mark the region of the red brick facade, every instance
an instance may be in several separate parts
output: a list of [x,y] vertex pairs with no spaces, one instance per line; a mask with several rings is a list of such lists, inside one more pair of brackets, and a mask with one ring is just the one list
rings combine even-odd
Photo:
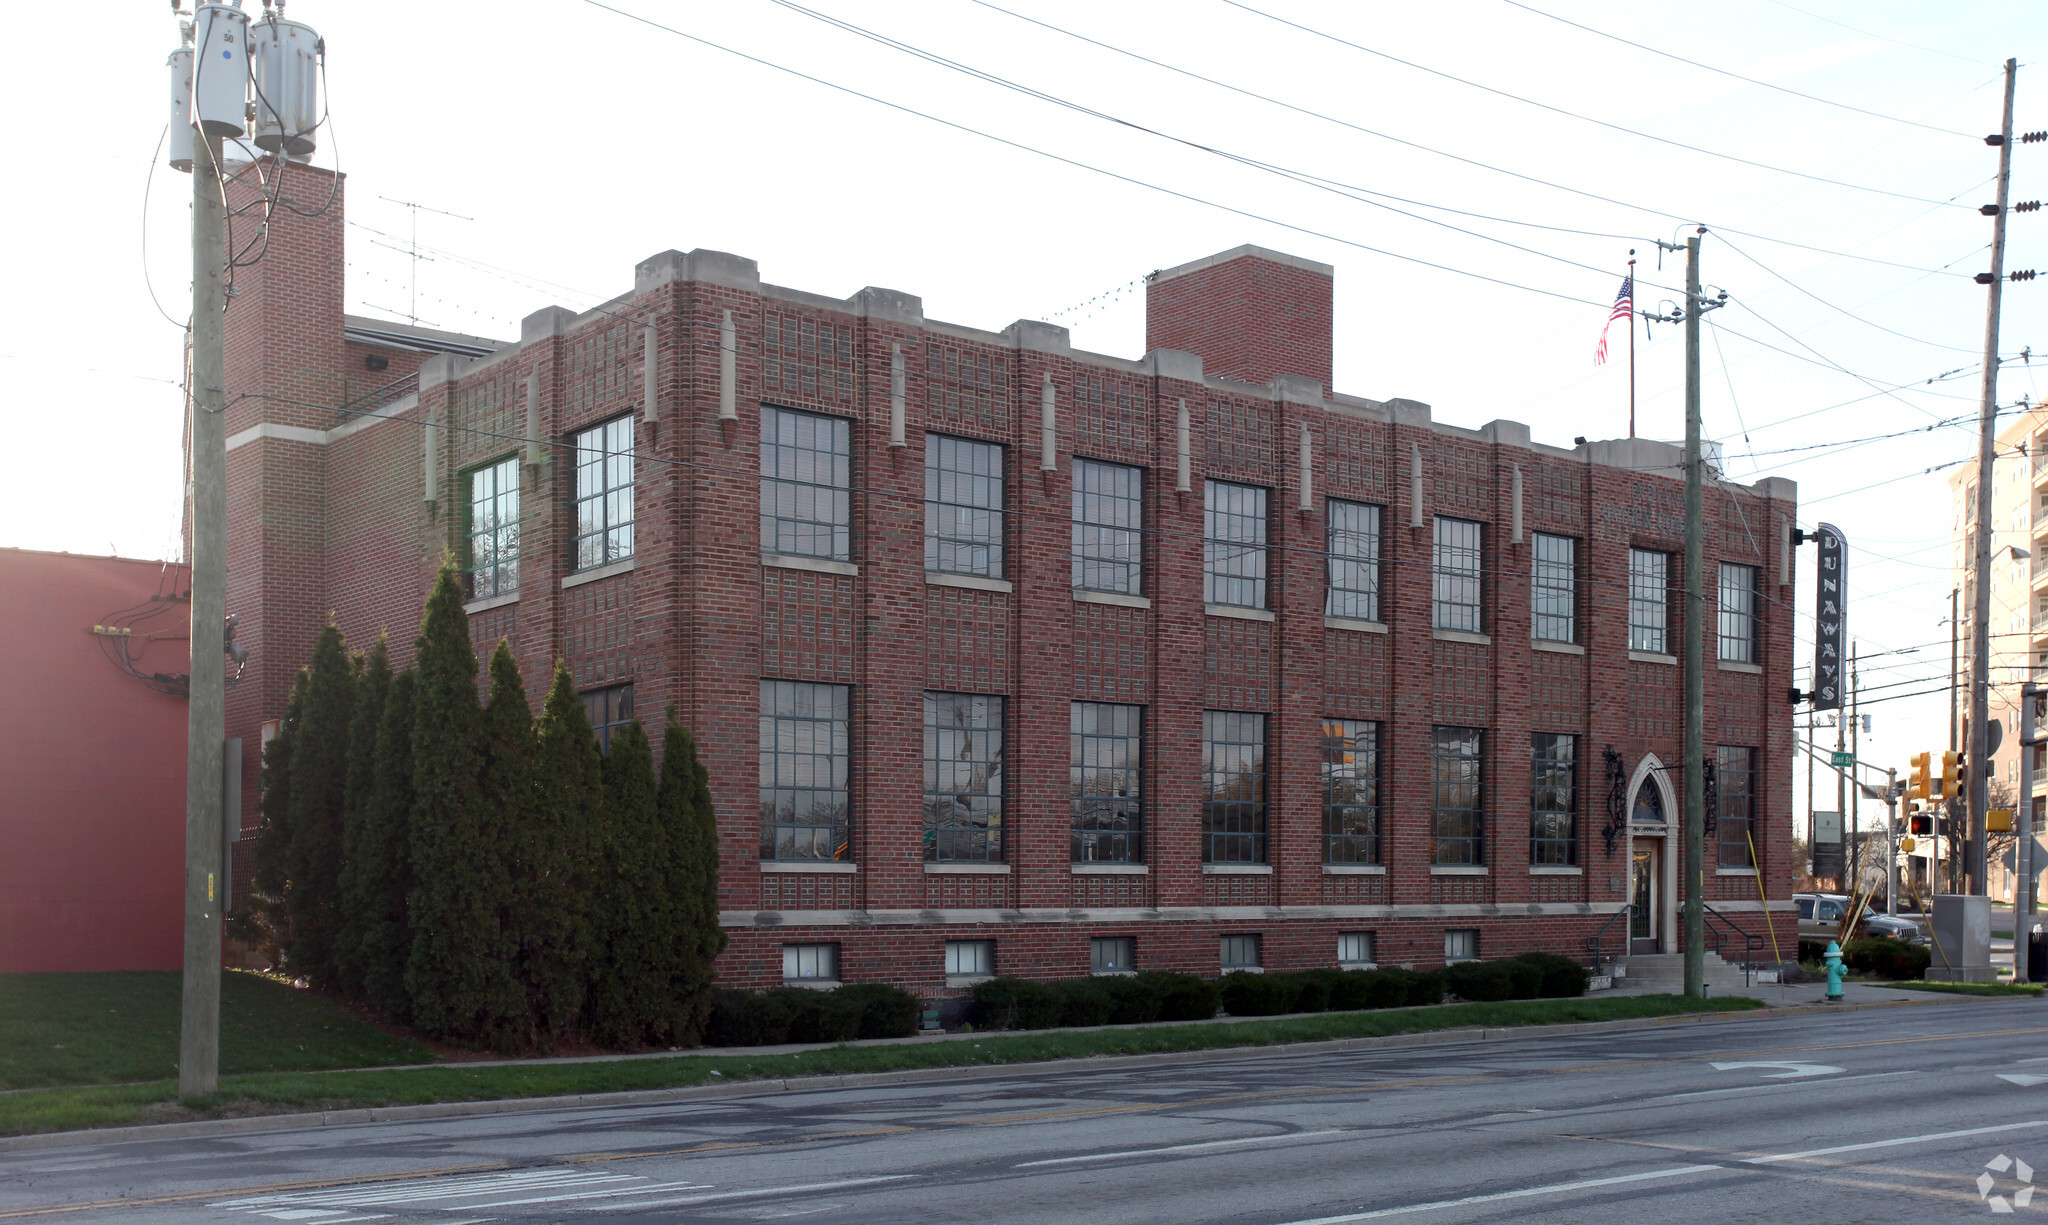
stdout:
[[[326,609],[358,644],[384,629],[404,662],[437,556],[463,547],[464,475],[481,464],[519,456],[521,545],[517,596],[472,602],[478,646],[508,637],[534,692],[558,655],[586,689],[631,681],[637,712],[654,721],[671,702],[699,735],[721,819],[721,905],[733,937],[720,976],[740,986],[781,981],[783,943],[836,943],[844,978],[942,987],[947,939],[995,939],[999,971],[1051,977],[1088,971],[1091,935],[1133,935],[1139,967],[1216,972],[1219,934],[1261,933],[1269,968],[1333,964],[1338,932],[1373,932],[1380,962],[1439,964],[1447,928],[1478,928],[1484,956],[1542,947],[1577,954],[1624,903],[1631,837],[1606,848],[1609,745],[1635,784],[1651,764],[1679,761],[1680,668],[1628,651],[1628,547],[1680,552],[1682,484],[1674,448],[1644,441],[1548,447],[1511,421],[1469,430],[1433,423],[1426,405],[1330,394],[1330,271],[1249,247],[1154,278],[1147,318],[1155,351],[1135,361],[1073,351],[1063,328],[1026,320],[994,333],[924,319],[918,298],[872,287],[844,301],[762,284],[753,261],[715,252],[663,252],[638,266],[632,292],[579,316],[555,307],[528,317],[522,339],[478,360],[443,352],[420,367],[417,392],[363,415],[290,403],[338,404],[393,377],[364,371],[374,347],[341,341],[339,216],[281,219],[265,284],[230,305],[230,594],[259,676],[230,697],[231,736],[273,717]],[[1789,481],[1708,487],[1709,600],[1718,561],[1758,566],[1757,668],[1716,666],[1709,604],[1706,742],[1757,749],[1756,825],[1764,888],[1782,905],[1790,892],[1790,554],[1778,545],[1796,510]],[[852,687],[850,863],[764,864],[757,814],[760,683],[765,677]],[[926,864],[922,812],[923,693],[934,690],[1005,697],[1005,855],[996,865]],[[764,404],[851,421],[852,564],[767,557],[759,525]],[[1068,709],[1077,700],[1145,708],[1143,868],[1084,872],[1070,862]],[[1003,446],[1006,563],[1000,581],[946,582],[925,573],[925,451],[929,433]],[[1266,713],[1270,849],[1264,871],[1205,871],[1201,853],[1204,710]],[[1144,600],[1079,599],[1070,572],[1074,457],[1144,469]],[[1383,872],[1329,871],[1322,861],[1322,720],[1380,722]],[[573,572],[573,432],[629,414],[635,421],[634,547],[630,562]],[[1268,612],[1215,615],[1203,605],[1204,480],[1268,490]],[[1485,728],[1485,871],[1431,870],[1429,734],[1434,723]],[[1382,613],[1375,626],[1325,619],[1326,497],[1382,507]],[[1530,870],[1530,732],[1578,736],[1578,872]],[[1441,514],[1484,524],[1484,635],[1432,631],[1431,524]],[[1531,644],[1531,532],[1578,540],[1577,642],[1559,651]],[[1710,845],[1707,895],[1735,926],[1761,927],[1755,875],[1715,874]],[[1053,387],[1053,465],[1042,470],[1044,387]],[[1189,489],[1179,492],[1181,405],[1187,414]],[[721,329],[731,317],[732,382],[722,376]],[[642,345],[651,324],[658,348],[649,380]],[[1300,507],[1304,430],[1311,491]],[[903,443],[891,445],[899,389]],[[1675,652],[1683,602],[1671,599]]]

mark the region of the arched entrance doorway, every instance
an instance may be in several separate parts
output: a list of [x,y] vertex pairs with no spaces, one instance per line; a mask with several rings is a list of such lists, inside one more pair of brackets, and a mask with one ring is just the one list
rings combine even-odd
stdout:
[[1667,770],[1653,753],[1640,760],[1630,784],[1628,901],[1631,907],[1629,922],[1629,953],[1650,954],[1672,951],[1676,921],[1675,866],[1672,856],[1677,802]]

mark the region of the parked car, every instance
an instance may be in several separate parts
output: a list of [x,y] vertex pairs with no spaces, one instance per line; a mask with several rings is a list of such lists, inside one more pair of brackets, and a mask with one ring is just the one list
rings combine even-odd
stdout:
[[[1798,934],[1805,939],[1834,939],[1838,935],[1842,918],[1853,903],[1845,895],[1798,893],[1793,896],[1798,913]],[[1912,919],[1872,912],[1867,909],[1859,919],[1855,936],[1912,940],[1925,939],[1919,923]]]

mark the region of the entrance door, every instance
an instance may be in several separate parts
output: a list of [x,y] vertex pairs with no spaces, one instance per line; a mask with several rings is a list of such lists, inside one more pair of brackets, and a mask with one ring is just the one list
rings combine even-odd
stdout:
[[1631,885],[1630,952],[1635,953],[1657,953],[1660,949],[1658,873],[1659,850],[1656,843],[1644,840],[1636,842],[1632,850],[1631,871]]

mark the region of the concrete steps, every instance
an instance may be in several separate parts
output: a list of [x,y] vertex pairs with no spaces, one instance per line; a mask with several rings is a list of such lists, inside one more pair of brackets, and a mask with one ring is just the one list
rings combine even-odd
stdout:
[[[1614,987],[1676,992],[1684,989],[1684,955],[1680,953],[1666,954],[1632,954],[1619,963],[1626,971],[1624,976],[1615,980]],[[1740,991],[1745,985],[1743,967],[1725,962],[1718,954],[1708,952],[1704,960],[1704,981],[1716,992]]]

